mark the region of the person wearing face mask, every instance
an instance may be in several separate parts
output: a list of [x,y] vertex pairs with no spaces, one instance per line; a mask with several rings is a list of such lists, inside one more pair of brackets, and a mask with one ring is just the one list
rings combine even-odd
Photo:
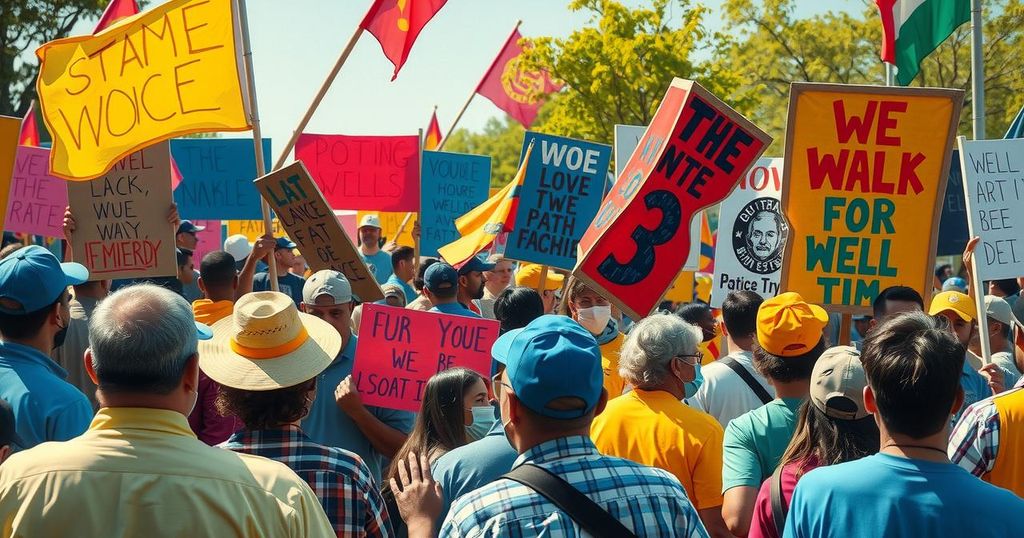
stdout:
[[619,373],[619,356],[625,337],[618,329],[618,324],[612,317],[611,306],[608,300],[589,287],[582,281],[575,278],[570,278],[559,312],[570,317],[590,332],[595,338],[600,346],[604,376],[604,386],[611,398],[615,398],[624,392],[626,385]]
[[21,444],[13,447],[14,451],[27,449],[46,441],[64,441],[82,434],[89,426],[93,413],[91,403],[80,390],[66,381],[67,372],[49,357],[51,351],[63,345],[71,315],[69,286],[82,284],[90,278],[87,269],[78,263],[60,263],[54,255],[41,246],[32,245],[14,251],[0,262],[0,398],[11,404]]

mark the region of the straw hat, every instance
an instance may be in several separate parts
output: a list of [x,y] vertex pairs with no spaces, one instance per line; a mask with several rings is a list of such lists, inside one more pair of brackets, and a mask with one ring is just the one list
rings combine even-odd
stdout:
[[333,326],[317,317],[299,312],[291,298],[285,294],[267,291],[246,294],[235,303],[233,314],[212,325],[213,336],[211,340],[200,342],[200,366],[203,372],[216,382],[229,387],[255,391],[271,390],[293,386],[313,378],[329,366],[341,348],[342,337]]

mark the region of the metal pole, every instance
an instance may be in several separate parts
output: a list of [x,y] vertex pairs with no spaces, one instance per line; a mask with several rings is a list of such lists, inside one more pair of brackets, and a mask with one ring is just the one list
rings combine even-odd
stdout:
[[971,61],[973,135],[975,140],[986,139],[985,118],[984,77],[983,52],[983,35],[982,4],[981,0],[972,0],[971,9],[972,38]]
[[885,70],[885,82],[886,86],[893,86],[895,81],[894,80],[894,76],[895,74],[892,63],[884,62]]

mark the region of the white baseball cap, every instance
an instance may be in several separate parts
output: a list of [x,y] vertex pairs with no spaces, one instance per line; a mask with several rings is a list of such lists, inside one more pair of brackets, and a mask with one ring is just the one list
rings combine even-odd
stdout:
[[1009,304],[1006,300],[1000,297],[989,295],[985,295],[984,300],[987,316],[1001,323],[1012,327],[1017,326],[1024,329],[1024,325],[1015,317]]
[[379,216],[375,214],[368,214],[364,215],[360,221],[358,228],[367,227],[365,226],[374,227],[380,229],[382,228],[381,222]]
[[309,305],[315,305],[318,297],[326,295],[331,297],[335,305],[348,303],[353,299],[351,285],[343,274],[334,270],[326,269],[315,272],[306,280],[302,290],[302,302]]
[[252,245],[248,240],[246,236],[241,234],[236,234],[228,237],[224,242],[224,250],[229,254],[237,261],[244,259],[251,253],[253,249]]

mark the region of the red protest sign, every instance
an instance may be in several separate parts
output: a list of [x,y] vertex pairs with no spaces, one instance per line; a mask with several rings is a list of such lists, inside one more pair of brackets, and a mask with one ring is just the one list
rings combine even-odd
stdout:
[[22,146],[18,146],[11,182],[7,207],[7,217],[4,229],[9,231],[53,237],[63,237],[63,216],[65,208],[68,204],[66,181],[48,174],[50,150],[45,148]]
[[699,211],[723,200],[772,141],[770,137],[695,82],[675,78],[654,117],[591,225],[580,241],[580,255],[573,274],[601,293],[635,319],[647,316],[670,287],[684,264],[692,241],[699,241],[699,237],[690,237],[689,224]]
[[492,320],[412,310],[364,302],[352,376],[364,404],[407,411],[418,411],[426,384],[431,376],[452,367],[464,367],[475,371],[486,378],[491,370],[491,348],[499,333],[499,322]]
[[302,134],[297,140],[295,152],[296,158],[304,163],[332,209],[345,209],[402,212],[418,212],[420,200],[419,136],[361,136]]

